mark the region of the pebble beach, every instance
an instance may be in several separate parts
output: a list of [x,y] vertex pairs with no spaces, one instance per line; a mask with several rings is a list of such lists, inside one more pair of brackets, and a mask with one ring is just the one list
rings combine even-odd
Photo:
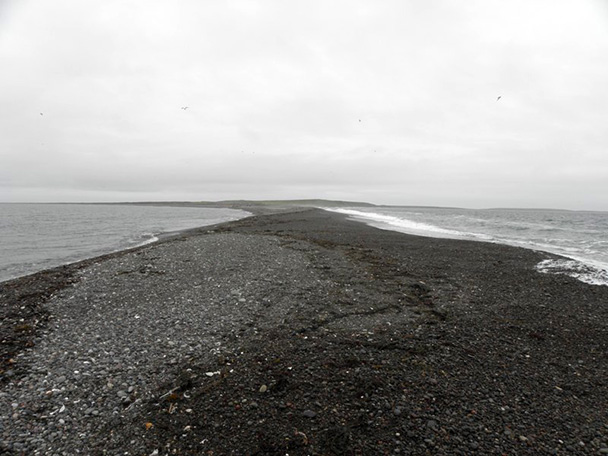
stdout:
[[507,246],[472,241],[426,238],[377,229],[325,210],[304,208],[259,214],[234,222],[192,230],[149,245],[88,260],[0,283],[1,324],[0,411],[0,455],[363,455],[398,454],[429,455],[510,454],[535,455],[608,454],[608,287],[582,283],[571,277],[540,273],[534,266],[555,255]]

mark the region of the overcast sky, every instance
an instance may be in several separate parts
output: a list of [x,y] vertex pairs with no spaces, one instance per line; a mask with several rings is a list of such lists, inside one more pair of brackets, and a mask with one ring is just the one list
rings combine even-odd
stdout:
[[474,207],[543,207],[608,210],[608,0],[344,0],[279,0],[249,1],[189,0],[0,0],[0,201],[110,201],[326,198],[370,201],[374,203]]

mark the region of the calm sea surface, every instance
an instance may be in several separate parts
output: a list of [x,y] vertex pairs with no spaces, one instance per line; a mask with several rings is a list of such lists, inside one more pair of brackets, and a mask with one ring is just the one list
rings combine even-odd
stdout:
[[52,204],[0,204],[0,281],[6,280],[64,264],[123,249],[145,244],[157,240],[160,234],[240,219],[251,214],[244,211],[214,208],[118,205]]
[[447,208],[385,207],[354,207],[345,209],[331,209],[373,226],[418,235],[494,242],[554,253],[567,257],[568,259],[545,261],[536,267],[541,272],[568,274],[588,283],[600,285],[608,285],[608,212],[504,209],[472,210]]

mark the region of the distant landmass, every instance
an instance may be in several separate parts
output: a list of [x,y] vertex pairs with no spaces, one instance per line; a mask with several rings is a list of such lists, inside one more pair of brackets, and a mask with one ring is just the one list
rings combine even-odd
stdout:
[[[274,208],[279,207],[373,207],[377,205],[365,202],[333,200],[317,199],[295,199],[293,200],[242,200],[206,201],[158,201],[136,202],[102,203],[92,203],[94,204],[108,204],[131,205],[163,205],[193,207],[198,206],[205,207],[244,208],[253,206]],[[86,205],[91,203],[82,203]]]
[[315,199],[297,199],[295,200],[263,200],[259,201],[237,200],[231,200],[219,202],[220,204],[224,203],[233,204],[250,204],[275,205],[311,206],[316,207],[322,206],[343,207],[359,206],[357,207],[374,207],[374,204],[364,202],[348,201],[335,200]]

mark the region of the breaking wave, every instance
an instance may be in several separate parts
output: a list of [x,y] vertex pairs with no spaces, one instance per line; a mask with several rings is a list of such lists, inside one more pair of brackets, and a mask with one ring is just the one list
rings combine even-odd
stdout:
[[425,236],[482,241],[503,244],[556,254],[565,258],[545,260],[538,264],[536,268],[540,273],[563,274],[573,277],[585,283],[596,285],[608,285],[608,242],[602,240],[607,230],[608,219],[605,213],[591,213],[543,210],[536,211],[526,210],[475,210],[431,208],[379,207],[377,212],[364,208],[322,208],[329,211],[348,215],[353,219],[378,228]]
[[573,277],[585,283],[596,285],[608,285],[608,272],[599,266],[595,266],[573,259],[563,258],[565,259],[550,259],[544,260],[536,265],[536,269],[541,273],[560,274]]
[[433,234],[438,237],[457,238],[476,238],[486,240],[491,240],[491,237],[482,234],[466,232],[443,228],[430,224],[418,222],[403,218],[382,214],[370,212],[365,212],[349,209],[322,208],[329,211],[340,213],[359,219],[379,228],[386,228],[387,224],[392,229],[412,234]]

